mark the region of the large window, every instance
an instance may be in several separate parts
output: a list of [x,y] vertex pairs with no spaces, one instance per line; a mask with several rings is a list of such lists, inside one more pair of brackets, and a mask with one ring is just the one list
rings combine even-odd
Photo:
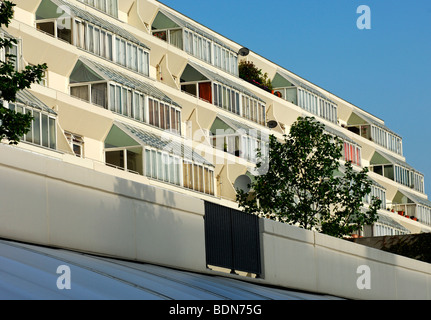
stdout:
[[181,76],[181,89],[182,91],[213,104],[218,107],[241,116],[258,124],[265,125],[266,121],[266,108],[265,103],[246,90],[227,81],[223,81],[220,77],[201,67],[194,64],[189,63],[184,70]]
[[402,235],[407,234],[406,230],[398,228],[393,227],[388,225],[377,222],[373,226],[373,236],[377,237],[379,236],[383,236]]
[[213,169],[203,165],[194,163],[184,160],[183,163],[183,175],[184,187],[192,190],[211,195],[214,195],[214,173]]
[[123,148],[111,148],[105,150],[105,158],[106,164],[112,167],[116,168],[132,173],[139,174],[143,174],[142,159],[142,152],[141,148],[134,147],[130,148],[125,147]]
[[370,204],[371,202],[372,197],[375,197],[381,200],[381,204],[380,208],[382,209],[386,209],[386,190],[381,187],[374,185],[372,185],[370,194],[369,194],[365,196],[364,201],[365,203]]
[[181,166],[182,160],[180,157],[155,149],[149,148],[145,148],[145,175],[152,178],[180,186],[182,183],[181,179],[182,177]]
[[357,115],[353,113],[348,122],[347,129],[359,135],[364,138],[374,142],[379,145],[387,149],[400,155],[404,154],[403,153],[402,146],[402,138],[389,130],[379,125],[375,125],[371,119],[366,121],[362,119]]
[[346,162],[349,161],[356,165],[361,166],[361,147],[355,144],[353,144],[348,142],[344,142],[343,146],[344,148],[344,159]]
[[105,140],[105,146],[106,164],[113,167],[123,170],[137,173],[159,181],[183,187],[189,189],[207,194],[214,195],[214,166],[192,150],[189,146],[184,145],[178,140],[176,141],[170,138],[163,137],[124,123],[116,122],[112,127]]
[[158,30],[153,32],[153,35],[163,40],[168,42],[174,46],[180,49],[183,49],[183,30],[181,29],[166,29],[164,30]]
[[70,90],[71,95],[85,101],[87,101],[107,109],[108,105],[107,90],[107,82],[101,83],[94,83],[82,85],[71,85]]
[[431,225],[431,207],[422,205],[417,205],[417,218],[419,222],[429,225]]
[[41,146],[52,149],[56,149],[56,118],[46,113],[41,111],[24,105],[19,103],[10,103],[9,101],[8,106],[9,109],[20,113],[29,114],[33,117],[30,130],[24,135],[23,140],[24,141]]
[[[149,49],[132,35],[123,30],[99,18],[81,10],[73,7],[68,4],[71,10],[69,17],[63,18],[53,17],[53,14],[47,9],[46,5],[42,6],[36,15],[51,17],[44,19],[38,19],[36,22],[37,29],[69,43],[120,65],[134,71],[147,76],[149,75]],[[84,1],[96,7],[104,3],[103,7],[116,9],[117,1],[107,0]]]
[[184,50],[188,53],[225,71],[234,75],[238,75],[238,60],[237,53],[227,48],[204,37],[194,32],[188,30],[184,30]]
[[402,149],[401,138],[379,127],[375,126],[371,126],[371,140],[380,145],[392,151],[401,155],[402,153]]
[[231,74],[238,76],[238,56],[236,51],[226,46],[207,33],[190,26],[187,22],[183,21],[178,17],[174,16],[167,12],[163,11],[159,11],[152,25],[152,34],[157,37],[201,60]]
[[153,98],[148,99],[149,124],[153,125],[162,129],[167,130],[174,132],[181,133],[181,113],[179,109],[166,103]]
[[307,90],[301,89],[303,88],[298,88],[298,106],[307,111],[329,121],[333,123],[337,123],[337,106],[333,103],[328,100],[324,99],[313,93]]
[[300,80],[295,78],[284,72],[282,71],[276,73],[272,81],[274,90],[278,96],[285,100],[290,102],[311,113],[333,123],[337,123],[337,104],[329,99],[325,94],[319,92]]
[[242,125],[240,122],[218,115],[212,125],[210,131],[211,133],[210,140],[214,148],[247,160],[253,162],[257,161],[258,150],[260,150],[263,157],[265,157],[268,150],[268,136],[262,132]]
[[65,41],[72,44],[72,31],[70,27],[72,19],[68,18],[65,18],[61,20],[55,19],[39,20],[36,24],[37,29],[41,31],[57,38]]
[[417,191],[424,193],[424,177],[422,174],[403,166],[395,164],[386,164],[384,165],[371,165],[370,170],[378,174],[395,181],[396,182],[409,187]]
[[157,127],[161,129],[180,134],[181,132],[181,108],[150,96],[144,93],[117,83],[111,82],[98,82],[87,84],[70,84],[70,94],[73,96],[104,108],[114,112]]
[[79,1],[89,5],[98,9],[99,10],[104,12],[112,16],[117,17],[118,17],[118,0],[77,0]]

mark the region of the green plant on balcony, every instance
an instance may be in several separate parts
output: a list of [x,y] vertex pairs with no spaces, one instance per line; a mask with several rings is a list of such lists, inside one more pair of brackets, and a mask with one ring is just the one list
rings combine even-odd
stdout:
[[256,67],[253,62],[249,61],[241,61],[239,64],[239,77],[269,92],[272,92],[272,85],[271,81],[268,77],[268,73],[263,73],[262,70]]

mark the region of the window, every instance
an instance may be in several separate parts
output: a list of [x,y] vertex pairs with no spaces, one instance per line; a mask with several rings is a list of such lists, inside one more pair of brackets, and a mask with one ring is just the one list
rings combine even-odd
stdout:
[[141,148],[132,147],[128,148],[127,146],[122,148],[115,148],[105,149],[105,161],[107,165],[116,168],[121,169],[125,171],[137,174],[143,174],[142,165],[142,152]]
[[36,22],[36,28],[41,31],[59,39],[61,39],[69,43],[72,43],[72,39],[71,20],[70,18],[64,18],[60,19],[48,19]]
[[380,223],[375,223],[373,227],[373,236],[377,237],[378,236],[384,236],[401,235],[406,234],[406,231],[405,230],[401,230],[397,228]]
[[152,178],[162,181],[177,185],[181,185],[181,181],[180,177],[182,176],[180,162],[181,164],[181,159],[178,157],[155,149],[145,148],[145,175]]
[[128,40],[117,34],[105,29],[83,20],[76,18],[72,19],[51,19],[37,20],[36,25],[37,29],[92,53],[96,55],[114,62],[122,66],[147,76],[149,75],[149,51],[141,45]]
[[91,6],[114,17],[118,17],[118,0],[77,0]]
[[70,88],[70,94],[75,97],[105,108],[108,108],[107,85],[107,83],[92,83],[94,84],[82,85],[72,85]]
[[55,30],[56,29],[54,21],[50,21],[46,22],[38,22],[36,25],[38,30],[39,30],[48,34],[52,36],[54,36],[56,35]]
[[181,111],[179,107],[174,105],[149,96],[141,92],[116,83],[111,82],[108,87],[107,83],[99,83],[87,85],[71,85],[71,95],[87,101],[90,94],[92,103],[103,107],[111,111],[157,127],[161,129],[179,133],[181,132]]
[[8,108],[16,112],[30,114],[33,118],[30,129],[24,136],[22,140],[30,143],[35,144],[48,148],[52,149],[56,149],[56,118],[48,114],[24,105],[19,103],[9,103]]
[[352,144],[348,142],[344,142],[344,159],[346,162],[349,161],[356,165],[361,166],[361,149],[359,146]]
[[184,187],[192,190],[211,195],[214,195],[214,172],[212,169],[202,165],[196,164],[186,160],[183,160],[183,175]]
[[320,117],[333,123],[337,123],[337,105],[328,100],[320,97],[316,94],[304,89],[294,87],[296,88],[291,88],[275,89],[286,93],[283,96],[286,100],[298,105],[298,106],[307,111]]
[[237,52],[224,46],[210,36],[198,31],[192,30],[184,26],[177,23],[179,21],[173,21],[169,13],[159,12],[158,13],[152,25],[152,34],[160,39],[169,43],[193,56],[234,75],[238,75],[238,61]]
[[6,54],[11,55],[14,57],[9,57],[6,59],[13,63],[14,69],[15,70],[19,71],[19,59],[20,61],[19,53],[18,44],[12,44],[12,47],[10,48],[6,48]]
[[77,157],[83,157],[84,147],[84,141],[82,137],[82,136],[70,133],[71,132],[65,132],[65,135],[68,142],[72,150]]
[[107,84],[105,83],[102,83],[98,84],[92,84],[91,87],[91,93],[92,103],[104,107],[102,108],[107,108]]

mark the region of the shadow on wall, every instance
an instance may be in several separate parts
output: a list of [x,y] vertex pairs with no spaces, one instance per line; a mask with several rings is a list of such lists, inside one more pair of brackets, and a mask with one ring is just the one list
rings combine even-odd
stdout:
[[353,242],[378,249],[395,254],[426,262],[431,263],[431,233],[423,233],[421,234],[415,234],[392,236],[371,237],[352,239]]
[[[121,220],[125,215],[132,225],[127,226],[131,231],[123,230],[117,233],[117,236],[123,235],[127,237],[130,244],[134,241],[135,254],[136,260],[180,268],[192,269],[205,267],[204,224],[204,206],[203,201],[168,190],[134,182],[125,179],[115,178],[115,193],[119,194],[115,215]],[[116,224],[111,221],[111,225]]]

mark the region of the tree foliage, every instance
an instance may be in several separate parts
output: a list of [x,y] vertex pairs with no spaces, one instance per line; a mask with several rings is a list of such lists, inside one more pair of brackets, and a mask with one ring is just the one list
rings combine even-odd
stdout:
[[269,136],[269,154],[264,156],[259,150],[258,155],[257,171],[265,173],[256,176],[250,187],[254,192],[248,193],[237,189],[237,202],[244,211],[253,214],[258,214],[267,218],[275,219],[307,229],[313,229],[333,236],[340,237],[346,236],[377,220],[377,211],[381,203],[379,199],[373,198],[372,203],[366,212],[363,207],[363,198],[371,192],[371,182],[367,177],[367,167],[359,172],[355,171],[351,163],[347,161],[344,168],[340,168],[340,160],[342,156],[343,144],[340,139],[324,132],[324,125],[309,117],[300,118],[292,125],[289,135],[284,135],[284,141],[280,142],[274,135]]
[[[0,37],[0,49],[5,50],[5,61],[0,61],[0,101],[16,102],[16,98],[17,92],[26,88],[30,88],[31,84],[41,80],[44,72],[47,68],[46,64],[31,66],[27,66],[21,71],[15,70],[14,62],[17,58],[15,55],[7,53],[10,48],[18,42],[14,39],[10,39],[7,37]],[[0,102],[0,140],[7,139],[10,144],[17,144],[21,138],[31,127],[32,115],[17,113],[4,107]],[[13,8],[15,4],[9,1],[3,1],[0,6],[0,29],[4,26],[8,27],[14,14]]]

